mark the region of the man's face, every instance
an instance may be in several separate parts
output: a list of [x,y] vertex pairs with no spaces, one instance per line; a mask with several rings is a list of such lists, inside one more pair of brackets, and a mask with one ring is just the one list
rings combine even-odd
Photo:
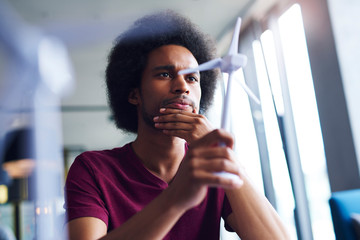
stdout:
[[184,75],[177,75],[178,71],[188,68],[193,68],[199,66],[195,58],[189,50],[184,47],[176,45],[165,45],[154,50],[149,54],[147,64],[143,73],[141,82],[139,106],[141,110],[142,119],[148,124],[153,127],[154,126],[153,117],[159,115],[160,108],[172,108],[195,113],[198,113],[201,95],[200,80],[200,73],[196,73]]

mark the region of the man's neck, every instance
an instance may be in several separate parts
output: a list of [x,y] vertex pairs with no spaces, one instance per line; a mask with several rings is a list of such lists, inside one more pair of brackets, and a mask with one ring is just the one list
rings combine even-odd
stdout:
[[135,152],[142,162],[147,169],[155,175],[160,178],[164,181],[169,183],[173,178],[177,171],[185,153],[185,140],[175,137],[171,137],[164,134],[157,130],[145,128],[146,129],[139,129],[137,139],[133,142],[132,146]]

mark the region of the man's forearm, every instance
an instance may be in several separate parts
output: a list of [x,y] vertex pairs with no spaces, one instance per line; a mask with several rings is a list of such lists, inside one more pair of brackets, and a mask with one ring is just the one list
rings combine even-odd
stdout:
[[265,196],[257,191],[247,177],[242,178],[244,181],[244,185],[239,189],[226,190],[226,194],[232,207],[233,212],[228,219],[229,223],[243,240],[250,239],[274,239],[278,240],[285,239],[290,239],[288,233],[275,210],[265,197]]

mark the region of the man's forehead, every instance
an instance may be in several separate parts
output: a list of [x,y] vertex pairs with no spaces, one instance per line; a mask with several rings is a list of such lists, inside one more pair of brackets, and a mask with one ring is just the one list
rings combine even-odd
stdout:
[[195,57],[190,50],[183,46],[170,44],[171,45],[164,45],[155,49],[153,49],[150,53],[150,55],[156,55],[171,56],[175,55],[180,56],[185,56],[193,58],[196,62],[196,58]]
[[197,60],[193,55],[187,48],[177,45],[165,45],[151,51],[148,57],[148,62],[152,69],[154,68],[169,69],[180,67],[185,68],[194,67],[198,66]]

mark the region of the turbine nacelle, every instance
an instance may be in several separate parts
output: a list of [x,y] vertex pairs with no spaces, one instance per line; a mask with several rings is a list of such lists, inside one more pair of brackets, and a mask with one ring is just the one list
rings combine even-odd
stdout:
[[227,55],[222,58],[221,64],[220,68],[222,72],[229,73],[236,71],[242,67],[244,67],[245,66],[247,62],[247,58],[245,55],[241,54],[235,54],[233,55]]

